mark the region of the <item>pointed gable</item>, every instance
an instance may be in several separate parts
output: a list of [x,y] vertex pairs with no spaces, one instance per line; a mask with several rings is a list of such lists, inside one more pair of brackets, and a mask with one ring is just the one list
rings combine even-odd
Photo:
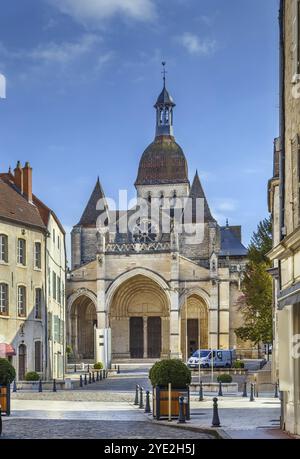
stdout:
[[215,222],[215,219],[212,217],[210,209],[203,189],[199,178],[198,171],[196,171],[192,186],[190,190],[190,197],[193,201],[192,206],[192,219],[193,223],[196,223],[196,200],[199,199],[204,199],[204,222]]
[[92,227],[96,226],[97,220],[99,216],[104,210],[97,210],[98,201],[102,199],[105,200],[105,195],[101,185],[98,177],[96,184],[85,209],[78,224],[80,226]]

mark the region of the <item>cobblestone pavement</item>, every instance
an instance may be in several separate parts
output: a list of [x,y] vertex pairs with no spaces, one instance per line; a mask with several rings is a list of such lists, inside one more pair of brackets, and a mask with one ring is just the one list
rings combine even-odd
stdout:
[[83,421],[73,420],[47,420],[7,418],[3,423],[3,439],[96,439],[214,439],[208,434],[188,431],[148,422],[124,421],[95,421],[87,420]]

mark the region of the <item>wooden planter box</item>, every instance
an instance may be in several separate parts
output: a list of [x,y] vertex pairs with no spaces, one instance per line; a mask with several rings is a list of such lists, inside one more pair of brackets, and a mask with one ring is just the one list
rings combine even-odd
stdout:
[[0,399],[1,413],[7,416],[11,415],[10,414],[11,409],[10,402],[10,385],[4,386],[0,385]]
[[[153,388],[153,417],[157,420],[169,417],[169,392],[168,387],[157,386]],[[188,386],[184,388],[171,388],[171,418],[178,418],[179,414],[179,397],[184,396],[186,402],[184,405],[186,418],[189,419],[190,415],[190,395],[189,388]]]

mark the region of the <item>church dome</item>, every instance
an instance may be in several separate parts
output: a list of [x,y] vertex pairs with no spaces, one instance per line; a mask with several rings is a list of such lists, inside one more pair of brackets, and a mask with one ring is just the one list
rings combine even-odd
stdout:
[[174,137],[164,135],[162,136],[157,136],[154,141],[145,150],[140,161],[137,179],[135,185],[175,184],[182,183],[188,183],[188,168],[186,159],[182,149],[175,141]]

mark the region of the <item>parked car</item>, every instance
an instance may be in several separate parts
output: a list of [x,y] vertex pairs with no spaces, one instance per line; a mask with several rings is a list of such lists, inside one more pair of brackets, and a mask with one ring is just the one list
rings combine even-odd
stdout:
[[200,357],[200,368],[208,368],[213,367],[218,368],[231,368],[236,359],[236,350],[197,350],[191,357],[188,361],[188,368],[199,368],[199,355]]

